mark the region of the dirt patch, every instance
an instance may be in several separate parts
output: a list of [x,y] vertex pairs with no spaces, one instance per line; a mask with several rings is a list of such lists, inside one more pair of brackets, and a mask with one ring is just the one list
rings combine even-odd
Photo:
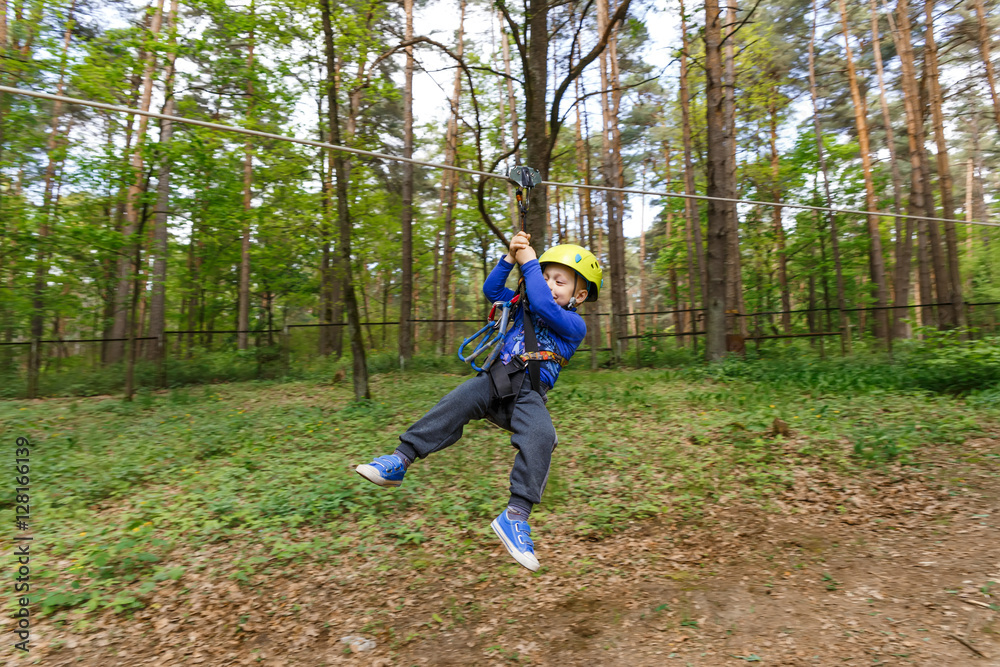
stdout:
[[[537,530],[538,555],[545,569],[535,576],[516,566],[486,531],[468,533],[479,551],[456,568],[434,565],[445,557],[429,542],[414,550],[358,552],[337,561],[293,563],[282,573],[241,585],[208,569],[159,588],[150,605],[132,615],[74,616],[66,625],[36,622],[32,654],[10,658],[8,664],[83,665],[427,665],[737,665],[752,662],[773,665],[1000,665],[1000,479],[996,462],[1000,440],[982,439],[958,447],[927,450],[922,468],[899,468],[847,479],[806,466],[797,469],[794,487],[782,496],[765,500],[766,508],[731,500],[712,505],[698,522],[685,525],[654,520],[633,522],[600,542],[587,541],[569,532]],[[238,545],[228,544],[201,556],[208,563],[224,563]]]

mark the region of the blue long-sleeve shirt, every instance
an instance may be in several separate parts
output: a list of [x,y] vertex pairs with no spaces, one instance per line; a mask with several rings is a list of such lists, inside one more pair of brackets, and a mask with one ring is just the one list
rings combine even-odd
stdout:
[[[583,319],[577,312],[564,308],[556,303],[542,273],[538,260],[532,260],[521,265],[532,322],[540,350],[554,351],[568,361],[586,336],[586,325]],[[502,257],[485,280],[482,293],[491,301],[508,301],[516,293],[504,285],[514,265],[508,264]],[[501,363],[507,364],[512,358],[525,352],[523,317],[524,309],[519,308],[500,354]],[[541,361],[540,366],[540,381],[553,388],[561,368],[556,361]]]

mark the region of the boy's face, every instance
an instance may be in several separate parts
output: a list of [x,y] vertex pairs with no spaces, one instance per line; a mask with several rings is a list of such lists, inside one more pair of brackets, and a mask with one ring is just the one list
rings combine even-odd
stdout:
[[580,277],[575,271],[561,264],[548,262],[543,269],[543,275],[556,303],[563,307],[567,307],[572,297],[576,295],[576,303],[582,303],[587,297],[586,281]]

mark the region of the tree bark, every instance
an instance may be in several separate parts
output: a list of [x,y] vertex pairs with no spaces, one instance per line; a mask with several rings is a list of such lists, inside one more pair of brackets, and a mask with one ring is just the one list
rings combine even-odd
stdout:
[[[671,302],[675,311],[683,310],[679,295],[677,267],[675,262],[671,262],[668,270],[669,286]],[[664,189],[670,192],[673,185],[673,176],[671,168],[671,148],[668,140],[664,144]],[[669,252],[669,248],[674,224],[673,211],[668,205],[664,213],[665,217],[664,238],[662,248],[664,252]],[[685,329],[686,313],[674,312],[672,319],[675,334],[684,334]],[[677,335],[676,340],[678,347],[683,347],[685,343],[685,336]],[[688,257],[689,271],[690,273],[690,244],[686,242],[689,252]]]
[[[345,162],[340,152],[334,152],[333,160],[336,177],[337,208],[339,232],[339,255],[338,276],[342,284],[344,303],[348,318],[349,337],[351,342],[353,378],[355,400],[370,399],[370,394],[366,356],[360,326],[358,304],[353,282],[351,259],[351,221],[349,212]],[[327,85],[329,124],[332,143],[340,145],[341,141],[339,125],[339,106],[337,98],[336,55],[330,11],[330,0],[320,0],[327,71]]]
[[[166,321],[166,285],[168,250],[168,219],[172,158],[171,154],[173,123],[168,120],[160,120],[160,145],[161,161],[158,174],[157,199],[154,222],[152,251],[153,259],[152,288],[150,298],[150,325],[149,336],[159,338],[164,336]],[[175,111],[174,83],[176,50],[176,35],[175,31],[179,0],[171,0],[168,21],[169,45],[165,83],[165,101],[162,113],[166,115],[173,115]],[[166,345],[160,345],[155,341],[146,347],[148,359],[157,360],[166,349]]]
[[[924,220],[928,234],[930,253],[933,269],[933,285],[935,289],[935,296],[938,303],[947,304],[951,302],[952,295],[945,251],[938,221]],[[921,134],[920,148],[927,175],[925,182],[926,195],[924,200],[925,210],[924,215],[930,218],[938,217],[931,187],[931,169],[926,149],[925,121],[930,104],[928,63],[929,51],[925,44],[924,53],[924,67],[921,78],[921,120],[920,124]],[[942,328],[953,328],[955,323],[952,317],[953,312],[950,306],[944,305],[936,309],[938,326]]]
[[[692,308],[697,301],[704,307],[707,302],[707,272],[698,201],[685,197],[686,229],[689,240],[689,286]],[[680,5],[682,48],[680,60],[679,94],[682,118],[682,135],[684,151],[684,177],[685,194],[692,195],[696,193],[695,184],[691,130],[688,64],[688,54],[689,46],[684,2],[681,0]],[[696,264],[690,261],[690,244],[693,244]],[[693,275],[696,266],[698,288],[696,298],[695,284]]]
[[[830,181],[823,142],[823,136],[819,115],[815,63],[815,45],[818,9],[817,4],[818,0],[813,0],[813,18],[808,51],[810,93],[813,113],[813,126],[818,159],[822,175],[826,206],[832,208],[833,202],[830,190]],[[839,245],[839,234],[836,218],[832,211],[827,211],[826,216],[831,242],[831,252],[834,263],[837,283],[838,310],[842,353],[846,354],[851,348],[851,339],[847,315],[846,292]]]
[[[319,310],[318,352],[322,356],[327,356],[333,352],[334,330],[333,322],[334,292],[338,283],[333,271],[334,257],[332,251],[333,221],[333,196],[332,165],[327,168],[327,157],[329,152],[325,149],[320,149],[317,155],[321,187],[320,196],[320,206],[321,216],[319,226],[319,238],[321,246]],[[327,140],[324,125],[326,114],[323,105],[325,94],[325,83],[320,84],[317,99],[317,128],[319,141],[323,142]],[[319,74],[321,82],[325,82],[325,76],[321,65]]]
[[[930,106],[935,137],[939,189],[941,194],[941,217],[951,220],[955,217],[955,210],[952,187],[952,178],[944,127],[943,105],[937,51],[934,35],[933,16],[934,0],[926,0],[925,5],[926,26],[925,39],[928,69],[927,81]],[[946,250],[945,260],[947,275],[938,276],[938,282],[949,281],[951,307],[946,309],[951,311],[950,322],[961,327],[966,326],[964,301],[959,267],[957,234],[954,222],[944,222]]]
[[[585,184],[592,184],[589,140],[590,136],[587,115],[581,112],[580,107],[581,102],[577,103],[577,143],[578,161]],[[591,370],[597,370],[597,350],[601,345],[602,337],[598,303],[594,302],[585,304],[585,317],[588,339],[591,350],[590,359]],[[599,224],[595,224],[594,208],[589,189],[582,188],[578,191],[585,206],[586,222],[586,234],[584,238],[588,239],[588,246],[597,258],[601,258],[600,229]],[[581,100],[584,89],[578,77],[577,82],[577,98]],[[587,141],[583,142],[583,136],[587,136]],[[581,123],[583,127],[581,136]]]
[[[909,9],[906,0],[898,0],[897,7],[901,24],[898,28],[891,12],[887,12],[890,29],[899,58],[902,77],[902,90],[907,127],[908,153],[910,165],[910,192],[907,204],[907,216],[924,216],[924,168],[921,151],[923,136],[922,121],[919,112],[919,92],[915,72],[910,34]],[[907,324],[909,317],[908,309],[901,307],[909,304],[914,232],[917,225],[914,217],[908,217],[903,225],[903,236],[897,239],[896,263],[894,280],[895,286],[893,318],[894,334],[899,337],[908,337]]]
[[[627,293],[625,283],[624,238],[622,226],[623,200],[619,193],[605,191],[608,229],[608,264],[611,292],[610,325],[612,354],[616,361],[620,360],[624,346],[621,337],[627,335]],[[623,184],[621,180],[622,171],[621,150],[617,119],[617,107],[620,100],[617,82],[617,68],[613,52],[615,37],[609,38],[609,48],[600,54],[600,68],[601,91],[599,97],[602,109],[602,168],[605,184],[610,187],[620,188]],[[608,27],[611,10],[607,0],[597,0],[597,31],[602,34]]]
[[974,5],[977,18],[979,47],[984,66],[994,112],[994,117],[999,129],[1000,127],[1000,96],[997,91],[996,79],[991,58],[991,38],[983,0],[974,0]]
[[[717,0],[705,0],[705,48],[707,151],[707,196],[717,198],[726,198],[728,194],[725,171],[727,164],[726,121],[724,105],[721,36],[722,13]],[[709,199],[708,204],[707,272],[708,276],[706,311],[706,360],[720,361],[726,354],[727,271],[725,262],[731,202]]]
[[[518,120],[517,105],[514,90],[511,66],[510,41],[504,25],[503,13],[499,11],[500,17],[500,32],[507,96],[507,115],[501,114],[500,124],[502,128],[505,123],[505,118],[509,117],[511,137],[511,145],[517,147],[513,155],[514,165],[521,165],[519,141],[520,130]],[[517,229],[519,215],[512,184],[506,181],[505,186],[507,190],[508,203],[509,229]]]
[[[50,225],[54,207],[53,194],[55,186],[56,168],[59,161],[59,150],[61,142],[60,123],[63,105],[59,100],[53,103],[49,134],[46,145],[48,157],[45,173],[42,208],[37,235],[37,247],[35,259],[30,335],[33,340],[42,339],[45,317],[45,294],[47,286]],[[65,87],[67,58],[75,20],[74,15],[76,4],[75,0],[71,3],[67,16],[64,32],[60,63],[60,73],[56,93],[61,96]],[[33,345],[33,351],[28,354],[28,369],[27,398],[36,398],[38,389],[38,376],[41,370],[41,353],[39,345]]]
[[[778,279],[782,309],[781,319],[783,332],[787,334],[791,334],[791,304],[787,276],[787,261],[784,230],[782,222],[782,208],[775,205],[772,209],[772,221],[776,240]],[[777,147],[777,111],[775,99],[777,92],[776,88],[772,88],[769,106],[769,115],[772,187],[772,198],[774,202],[780,202],[782,195],[780,184],[780,162]]]
[[[406,162],[403,166],[401,219],[401,269],[399,329],[398,341],[400,369],[405,369],[406,364],[413,358],[413,327],[411,322],[413,307],[413,239],[412,230],[413,208],[414,170],[412,163]],[[414,139],[413,126],[413,75],[414,67],[413,46],[407,46],[406,53],[404,96],[404,139],[403,156],[412,160]],[[404,0],[404,9],[406,17],[405,39],[409,42],[413,37],[413,0]]]
[[[117,281],[114,298],[114,312],[110,338],[125,339],[128,326],[128,301],[130,282],[133,269],[138,271],[140,267],[131,267],[132,244],[141,244],[141,238],[135,235],[139,212],[138,199],[142,195],[144,183],[142,148],[148,124],[148,117],[141,115],[130,161],[132,176],[125,202],[125,225],[121,232],[125,243],[118,260]],[[155,57],[152,49],[147,49],[144,60],[143,87],[140,102],[140,110],[149,111],[152,92],[154,63]],[[158,0],[156,9],[151,21],[148,38],[155,41],[160,31],[164,0]],[[122,360],[125,346],[122,340],[110,342],[108,349],[108,362],[115,363]]]
[[[440,321],[435,324],[435,335],[439,354],[444,354],[448,343],[448,325],[443,320],[448,319],[455,247],[455,235],[454,214],[457,202],[458,171],[444,170],[442,174],[444,197],[443,255],[440,276],[439,296],[441,307]],[[450,115],[446,134],[445,165],[456,165],[459,139],[459,129],[460,99],[462,91],[462,69],[456,69],[454,76]],[[466,0],[460,0],[460,19],[457,37],[456,54],[461,59],[464,54],[464,31],[466,7]]]
[[845,43],[847,72],[853,103],[865,184],[867,218],[869,241],[869,270],[875,291],[877,311],[875,319],[876,325],[875,336],[886,340],[886,344],[891,347],[891,335],[887,307],[889,299],[888,288],[885,275],[885,263],[877,214],[878,207],[872,174],[866,103],[861,94],[849,39],[850,33],[846,9],[845,0],[837,0]]
[[[735,48],[737,24],[736,18],[737,10],[736,0],[727,0],[726,24],[724,28],[724,71],[723,100],[725,120],[726,163],[724,171],[724,180],[727,198],[737,199],[736,160],[737,141],[736,132],[735,82],[736,77],[735,58]],[[729,313],[727,329],[730,334],[746,337],[746,318],[738,315],[746,311],[743,294],[738,212],[735,204],[727,207],[728,223],[725,261],[726,265],[727,309]]]
[[[546,132],[546,96],[548,77],[548,0],[528,0],[526,63],[524,74],[526,164],[538,169],[543,181],[549,180],[549,144]],[[531,237],[531,245],[539,255],[547,247],[546,230],[547,194],[545,186],[530,190],[529,206],[533,214],[527,217],[525,228]]]
[[[237,344],[238,350],[247,350],[248,344],[250,290],[250,244],[251,230],[253,167],[253,145],[249,136],[245,139],[244,148],[243,181],[242,203],[243,211],[238,294]],[[255,1],[251,0],[250,7],[251,28],[248,37],[249,41],[247,61],[246,97],[247,101],[247,124],[252,126],[254,101],[253,77],[255,34],[253,23],[255,16]]]
[[[889,106],[884,74],[877,8],[875,0],[870,0],[871,27],[873,52],[880,92],[879,98],[883,121],[886,133],[886,145],[889,153],[891,174],[893,186],[894,213],[898,214],[902,213],[902,180],[896,155],[894,131]],[[896,238],[901,238],[902,234],[901,219],[896,217]]]

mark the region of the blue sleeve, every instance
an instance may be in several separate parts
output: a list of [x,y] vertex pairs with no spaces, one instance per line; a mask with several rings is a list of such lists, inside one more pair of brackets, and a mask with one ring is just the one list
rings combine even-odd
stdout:
[[510,300],[515,294],[514,290],[505,287],[506,281],[515,264],[509,264],[501,257],[498,263],[493,269],[484,282],[483,287],[483,294],[492,302]]
[[558,305],[555,301],[550,290],[544,280],[540,266],[537,260],[531,260],[520,267],[525,280],[526,291],[531,312],[542,319],[547,326],[558,335],[573,343],[578,343],[583,340],[586,334],[586,326],[582,317],[575,312],[566,309]]

